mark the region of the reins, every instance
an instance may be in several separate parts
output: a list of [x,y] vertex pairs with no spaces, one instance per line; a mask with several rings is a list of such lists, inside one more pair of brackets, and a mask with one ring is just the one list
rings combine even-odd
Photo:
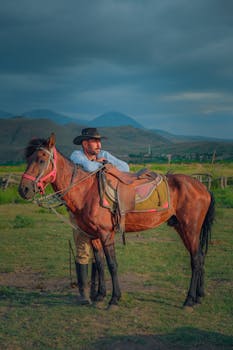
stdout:
[[90,173],[86,176],[77,181],[74,182],[73,180],[75,176],[74,173],[75,172],[76,174],[77,166],[74,164],[74,172],[73,172],[70,184],[66,189],[59,190],[53,193],[46,195],[44,195],[38,198],[34,199],[37,203],[39,205],[43,206],[47,208],[50,208],[50,204],[49,206],[46,206],[46,202],[51,204],[53,203],[53,199],[55,199],[55,207],[59,206],[65,203],[62,198],[65,194],[66,194],[74,187],[78,185],[94,175],[104,168],[104,165],[99,168],[96,170]]

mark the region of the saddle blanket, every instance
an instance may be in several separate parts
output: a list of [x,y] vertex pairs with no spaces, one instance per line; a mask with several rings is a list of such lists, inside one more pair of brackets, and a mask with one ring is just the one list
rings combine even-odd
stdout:
[[[167,181],[165,177],[161,176],[160,182],[151,181],[144,183],[134,187],[134,193],[133,195],[134,199],[134,203],[133,207],[128,210],[126,208],[126,212],[153,212],[163,210],[169,208],[169,191]],[[119,200],[119,197],[116,190],[112,188],[109,184],[106,184],[104,194],[102,201],[104,207],[110,208],[110,210],[114,212]],[[123,190],[128,194],[132,196],[132,194],[126,191],[130,191],[131,189],[125,185]]]

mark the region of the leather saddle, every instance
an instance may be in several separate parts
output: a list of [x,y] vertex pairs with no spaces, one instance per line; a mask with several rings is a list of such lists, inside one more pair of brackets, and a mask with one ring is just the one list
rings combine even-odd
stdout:
[[[99,173],[99,189],[101,204],[104,207],[109,208],[114,215],[113,216],[116,220],[117,229],[124,234],[125,226],[125,215],[126,213],[134,210],[137,203],[145,201],[163,180],[163,176],[147,169],[143,169],[136,173],[122,172],[110,164],[106,164],[104,168]],[[111,204],[108,203],[110,199]],[[108,201],[105,199],[108,198]]]

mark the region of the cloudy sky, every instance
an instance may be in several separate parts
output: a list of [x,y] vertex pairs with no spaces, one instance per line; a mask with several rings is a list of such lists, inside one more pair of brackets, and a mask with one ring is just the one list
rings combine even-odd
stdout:
[[85,119],[92,119],[103,113],[114,110],[127,114],[148,128],[157,128],[180,134],[215,136],[233,139],[233,0],[39,0],[14,0],[6,1],[2,0],[0,11],[0,109],[19,114],[32,109],[45,108],[70,116]]

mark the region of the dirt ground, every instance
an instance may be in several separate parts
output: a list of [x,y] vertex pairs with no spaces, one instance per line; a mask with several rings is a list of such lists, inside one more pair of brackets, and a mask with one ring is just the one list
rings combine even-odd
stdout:
[[[0,286],[22,288],[23,290],[53,293],[70,293],[73,295],[77,295],[77,286],[72,286],[69,276],[64,278],[45,278],[42,273],[32,271],[29,269],[6,273],[0,273]],[[223,347],[213,344],[208,345],[190,346],[187,348],[169,344],[162,340],[162,337],[158,335],[147,335],[143,336],[141,335],[136,338],[130,337],[114,341],[111,341],[111,345],[104,343],[95,344],[94,348],[84,349],[87,350],[141,350],[151,350],[155,349],[162,350],[180,350],[185,349],[194,350],[209,350],[207,349],[216,350],[227,350],[231,347]],[[146,275],[140,277],[135,273],[126,273],[120,277],[121,287],[122,291],[141,291],[146,292],[155,291],[156,286],[147,286],[144,282],[148,279]],[[111,283],[109,279],[107,282],[107,289],[111,290]],[[73,275],[72,281],[75,282],[75,279]]]
[[[1,273],[0,276],[0,286],[3,286],[21,288],[30,291],[55,292],[62,292],[70,290],[73,293],[77,293],[75,284],[76,282],[76,278],[72,273],[72,281],[69,276],[62,278],[45,278],[42,273],[32,271],[29,269],[22,270],[16,271],[17,272]],[[146,291],[155,290],[155,286],[145,286],[144,283],[147,279],[146,273],[144,276],[140,276],[140,280],[137,274],[129,273],[125,273],[120,279],[121,287],[122,291]],[[111,286],[110,280],[106,279],[107,287],[110,290]]]

